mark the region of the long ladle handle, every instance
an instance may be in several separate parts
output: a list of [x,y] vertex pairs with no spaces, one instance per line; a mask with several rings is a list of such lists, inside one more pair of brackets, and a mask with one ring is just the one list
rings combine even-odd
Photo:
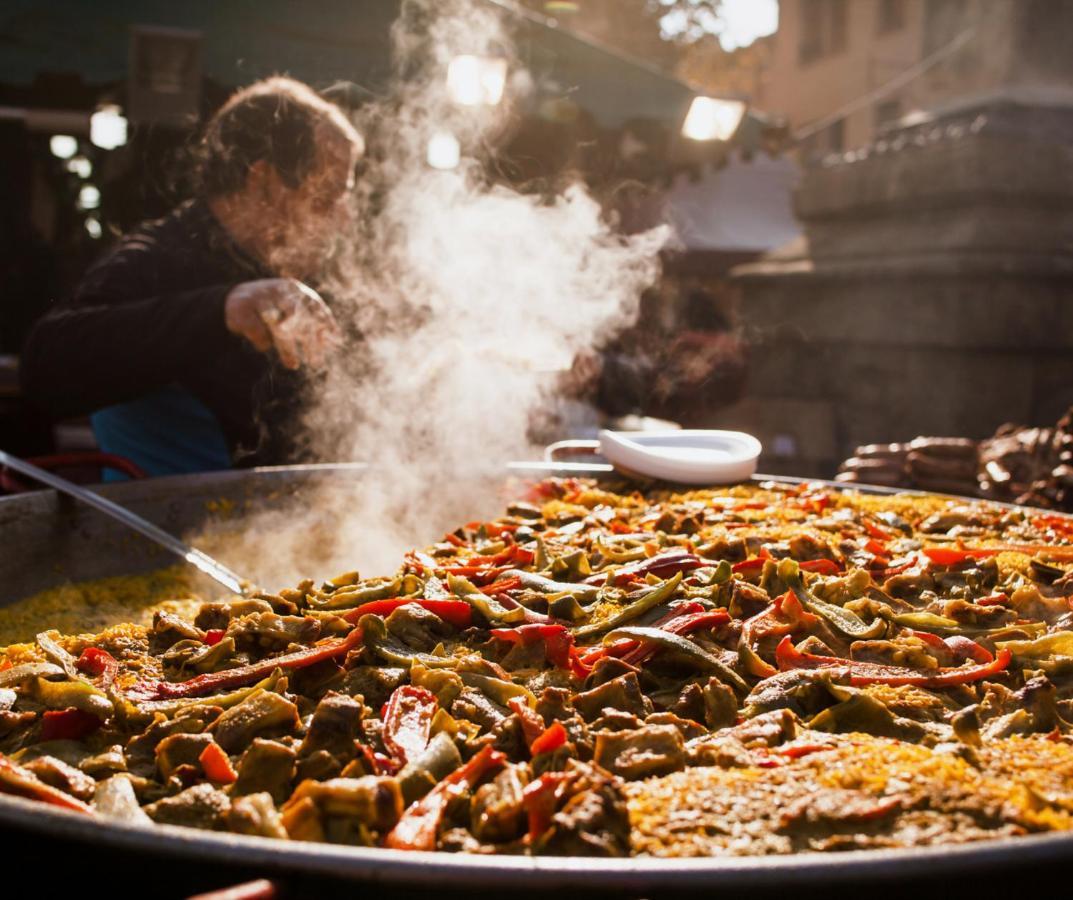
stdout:
[[0,464],[70,496],[116,519],[180,557],[232,592],[240,595],[245,594],[248,588],[248,582],[237,574],[201,551],[191,547],[157,526],[127,509],[99,495],[50,472],[0,450]]

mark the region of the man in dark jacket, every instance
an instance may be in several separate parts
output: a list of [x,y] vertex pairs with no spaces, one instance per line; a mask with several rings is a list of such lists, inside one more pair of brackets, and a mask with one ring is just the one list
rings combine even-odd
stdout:
[[293,460],[304,369],[318,367],[339,341],[339,332],[329,307],[306,281],[315,280],[334,239],[347,222],[347,198],[363,147],[360,137],[340,110],[297,81],[273,77],[235,94],[209,122],[201,145],[200,194],[164,219],[144,224],[123,239],[87,273],[75,296],[46,315],[30,334],[20,363],[24,390],[31,399],[57,418],[89,413],[101,448],[131,458],[151,475],[225,468],[231,465],[278,464]]

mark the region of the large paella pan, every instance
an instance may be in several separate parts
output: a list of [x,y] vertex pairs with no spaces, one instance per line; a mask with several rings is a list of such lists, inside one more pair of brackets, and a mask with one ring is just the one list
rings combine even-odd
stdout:
[[[1069,744],[1069,523],[1058,516],[942,498],[858,495],[817,484],[754,484],[688,494],[561,479],[545,483],[492,520],[467,524],[407,557],[397,572],[370,579],[347,573],[248,601],[208,602],[188,620],[163,614],[149,626],[71,638],[51,633],[5,653],[4,820],[103,842],[411,882],[450,876],[458,883],[495,883],[524,870],[537,884],[652,885],[735,885],[879,875],[1049,858],[1067,852],[1073,793],[1073,752]],[[43,493],[1,502],[12,560],[43,552],[77,578],[150,568],[138,545],[101,564],[99,524]],[[207,501],[298,489],[314,480],[355,474],[297,471],[187,479],[118,488],[126,500],[177,531],[194,523]]]

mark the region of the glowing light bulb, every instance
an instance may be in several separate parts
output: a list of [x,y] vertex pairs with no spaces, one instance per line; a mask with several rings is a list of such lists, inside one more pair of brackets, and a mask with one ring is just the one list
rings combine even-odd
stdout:
[[78,204],[80,208],[85,210],[96,209],[99,207],[101,198],[99,189],[95,185],[87,184],[81,187],[78,197]]
[[128,122],[117,106],[103,106],[90,116],[90,140],[96,146],[102,149],[111,150],[123,145],[127,142],[128,132]]
[[453,58],[448,66],[447,81],[448,92],[452,100],[460,105],[469,106],[485,105],[493,106],[499,103],[503,95],[507,71],[507,62],[504,58],[461,55]]
[[427,148],[427,162],[431,167],[442,170],[449,170],[457,167],[461,157],[461,150],[459,142],[455,136],[448,132],[438,132],[430,138]]
[[102,227],[98,219],[94,217],[89,217],[85,220],[84,227],[91,239],[98,240],[102,235]]
[[68,161],[65,166],[67,170],[75,174],[80,178],[87,179],[91,176],[93,169],[92,164],[89,159],[83,156],[76,156]]
[[682,136],[696,141],[729,140],[740,125],[746,109],[746,104],[741,101],[698,96],[693,99],[682,127]]
[[77,153],[78,149],[78,142],[76,138],[70,135],[60,134],[51,136],[49,144],[51,153],[56,157],[60,159],[69,159]]

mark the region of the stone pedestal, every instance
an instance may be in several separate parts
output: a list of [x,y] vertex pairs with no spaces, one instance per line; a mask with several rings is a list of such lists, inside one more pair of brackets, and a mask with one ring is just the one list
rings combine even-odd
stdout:
[[1073,100],[1050,91],[1012,90],[899,127],[871,146],[834,159],[806,173],[795,200],[805,239],[733,272],[742,290],[741,315],[751,350],[747,400],[722,414],[719,424],[753,430],[765,443],[764,470],[827,477],[857,444],[910,439],[919,434],[987,436],[1001,423],[1052,424],[1073,401]]

